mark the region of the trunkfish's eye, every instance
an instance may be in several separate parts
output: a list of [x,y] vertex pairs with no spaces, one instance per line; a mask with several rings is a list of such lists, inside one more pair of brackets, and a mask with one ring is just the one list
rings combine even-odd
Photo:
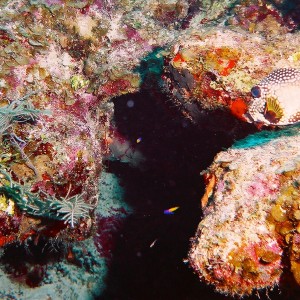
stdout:
[[261,90],[259,86],[254,86],[253,88],[252,86],[251,93],[254,98],[259,98],[261,95]]

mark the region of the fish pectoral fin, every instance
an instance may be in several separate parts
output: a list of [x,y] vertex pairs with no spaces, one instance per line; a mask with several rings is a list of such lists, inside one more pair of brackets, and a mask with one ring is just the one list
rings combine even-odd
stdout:
[[265,110],[264,113],[264,117],[271,123],[275,124],[279,122],[279,121],[283,116],[283,111],[278,101],[275,97],[267,97],[266,102]]

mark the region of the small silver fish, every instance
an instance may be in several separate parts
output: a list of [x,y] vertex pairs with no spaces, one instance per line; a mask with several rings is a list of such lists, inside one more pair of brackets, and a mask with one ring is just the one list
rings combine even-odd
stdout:
[[257,85],[252,88],[251,92],[253,99],[248,108],[248,115],[251,122],[266,125],[285,125],[294,124],[300,121],[300,69],[288,68],[281,68],[283,69],[278,69],[272,72],[267,76]]

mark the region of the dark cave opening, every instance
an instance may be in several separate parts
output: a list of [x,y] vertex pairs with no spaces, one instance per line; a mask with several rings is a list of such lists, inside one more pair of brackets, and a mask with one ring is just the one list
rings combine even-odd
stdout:
[[[193,122],[183,117],[178,108],[172,106],[166,99],[165,95],[159,93],[155,90],[144,89],[140,93],[125,95],[114,99],[115,109],[114,122],[119,133],[134,144],[138,137],[141,141],[136,147],[146,158],[138,169],[117,161],[107,161],[107,171],[117,174],[125,191],[124,201],[133,207],[134,212],[125,220],[122,228],[116,235],[116,241],[106,281],[107,287],[100,299],[200,299],[229,299],[224,295],[216,294],[212,289],[200,283],[198,278],[185,260],[189,249],[189,239],[194,236],[197,226],[201,219],[200,201],[204,190],[204,184],[200,172],[209,166],[217,153],[233,144],[234,140],[243,138],[250,133],[256,131],[253,125],[240,122],[225,111],[216,111],[208,113],[198,113],[197,122]],[[173,215],[164,215],[163,211],[174,206],[180,207]]]
[[5,247],[3,254],[1,257],[1,263],[4,267],[6,272],[10,277],[13,280],[28,287],[34,288],[39,286],[46,277],[47,267],[48,265],[56,263],[65,259],[66,253],[66,245],[61,242],[49,242],[49,239],[41,237],[42,238],[30,239],[23,243],[13,243]]

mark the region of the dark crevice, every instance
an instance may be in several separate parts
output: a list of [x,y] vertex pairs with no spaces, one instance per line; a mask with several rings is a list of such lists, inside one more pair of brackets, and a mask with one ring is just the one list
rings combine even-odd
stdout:
[[[126,164],[116,161],[107,163],[108,171],[117,174],[125,191],[124,201],[133,208],[133,214],[126,219],[122,229],[118,232],[107,279],[107,288],[100,299],[197,299],[228,299],[228,297],[216,294],[212,289],[200,283],[198,278],[184,261],[189,249],[189,239],[194,235],[202,214],[200,207],[200,202],[204,189],[204,184],[200,172],[209,166],[218,152],[232,145],[235,139],[239,139],[256,130],[252,125],[240,122],[225,111],[199,112],[195,123],[183,117],[177,107],[173,107],[163,94],[159,93],[155,88],[151,90],[147,88],[138,93],[125,95],[114,99],[115,109],[114,121],[119,133],[132,143],[144,155],[145,160],[139,168],[132,168]],[[173,215],[164,215],[163,210],[174,206],[180,207]],[[135,144],[137,138],[141,138],[141,143]],[[155,240],[154,246],[150,247]]]
[[62,243],[51,244],[48,239],[39,238],[41,239],[28,241],[24,244],[13,243],[4,247],[4,253],[1,257],[0,261],[9,277],[14,281],[29,287],[37,287],[42,283],[46,276],[47,266],[63,260],[65,256],[65,245]]

